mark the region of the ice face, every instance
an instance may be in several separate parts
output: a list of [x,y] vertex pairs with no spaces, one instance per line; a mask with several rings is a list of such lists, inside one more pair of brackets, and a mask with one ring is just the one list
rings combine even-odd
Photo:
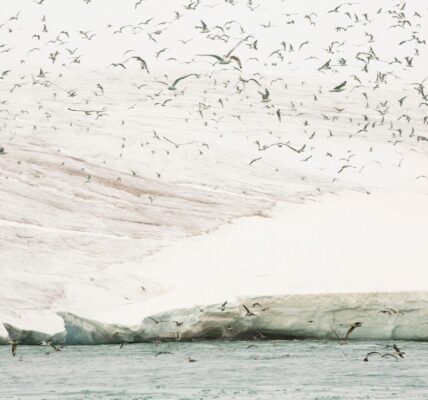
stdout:
[[64,319],[65,331],[52,336],[38,332],[24,331],[5,324],[11,338],[18,340],[23,344],[38,344],[42,341],[49,341],[71,345],[85,345],[131,343],[158,341],[186,341],[211,339],[230,340],[296,339],[361,340],[413,340],[428,341],[428,294],[424,292],[403,292],[399,293],[370,293],[245,297],[234,303],[225,302],[208,306],[199,306],[183,309],[174,309],[144,318],[140,326],[128,327],[100,322],[63,312],[58,314]]
[[4,326],[8,333],[10,339],[18,341],[20,344],[29,345],[38,345],[43,342],[51,342],[54,344],[65,344],[66,332],[64,331],[60,332],[53,335],[37,331],[21,329],[4,322]]
[[[324,339],[344,339],[351,326],[357,322],[361,322],[361,327],[354,328],[348,339],[375,340],[428,340],[428,323],[420,323],[428,320],[428,294],[424,292],[414,293],[379,293],[304,295],[251,297],[242,298],[235,304],[218,304],[206,307],[170,311],[158,314],[153,317],[158,323],[146,318],[141,326],[147,337],[184,340],[218,338],[228,339],[259,338],[307,339],[311,338]],[[166,335],[162,333],[166,331],[173,332]]]
[[59,315],[63,318],[66,332],[66,344],[75,345],[113,344],[128,342],[134,342],[134,334],[130,328],[111,324],[105,324],[78,316],[70,313],[60,312]]

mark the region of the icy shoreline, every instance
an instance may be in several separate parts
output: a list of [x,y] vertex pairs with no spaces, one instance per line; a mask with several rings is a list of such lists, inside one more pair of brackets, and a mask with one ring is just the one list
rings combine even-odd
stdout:
[[313,339],[336,340],[344,338],[350,326],[356,322],[361,322],[362,326],[355,330],[348,339],[353,340],[399,340],[428,341],[428,292],[399,292],[397,293],[366,293],[270,296],[241,298],[234,303],[216,304],[205,307],[196,306],[192,308],[170,310],[144,318],[140,326],[130,327],[104,323],[64,312],[57,313],[64,320],[64,330],[53,335],[31,330],[22,330],[9,324],[5,324],[9,337],[25,345],[36,345],[43,341],[71,345],[88,345],[130,343],[140,343],[156,341],[185,341],[214,339],[229,340],[300,339]]

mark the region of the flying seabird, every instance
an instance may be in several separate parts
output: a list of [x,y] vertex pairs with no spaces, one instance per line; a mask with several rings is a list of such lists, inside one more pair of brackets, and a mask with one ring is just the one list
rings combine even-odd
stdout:
[[[171,84],[168,86],[168,90],[175,90],[177,89],[176,86],[180,81],[187,78],[191,76],[196,76],[194,77],[199,78],[199,75],[194,73],[191,73],[178,78]],[[168,83],[159,81],[156,82],[161,83],[167,85],[168,85]]]
[[345,336],[345,339],[343,340],[347,340],[348,338],[355,329],[362,326],[364,324],[361,322],[356,322],[351,324]]
[[17,347],[20,342],[16,340],[11,340],[10,339],[9,344],[11,344],[11,351],[14,358],[16,355],[16,353]]
[[232,55],[233,51],[244,41],[248,38],[245,38],[240,41],[225,55],[223,57],[215,54],[198,54],[198,56],[205,56],[215,58],[218,62],[220,64],[229,64],[233,61],[235,61],[238,65],[241,70],[242,68],[242,64],[239,58],[235,56]]
[[243,303],[243,308],[244,308],[246,312],[245,316],[251,317],[252,316],[256,316],[256,314],[255,314],[249,310],[249,308],[244,304]]
[[343,82],[331,90],[329,91],[332,92],[341,92],[343,91],[345,86],[347,82],[348,81],[345,81]]
[[156,352],[155,357],[157,357],[161,355],[168,355],[166,354],[172,355],[172,353],[167,351],[162,351],[157,353]]
[[266,87],[264,92],[258,91],[258,93],[262,96],[262,100],[260,101],[265,102],[270,102],[271,100],[269,98],[270,94],[267,88]]

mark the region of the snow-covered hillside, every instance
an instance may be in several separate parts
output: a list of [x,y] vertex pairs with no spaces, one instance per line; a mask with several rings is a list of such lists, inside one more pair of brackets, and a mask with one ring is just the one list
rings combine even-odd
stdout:
[[[331,326],[349,326],[357,317],[375,328],[360,329],[361,338],[411,338],[397,327],[425,319],[428,221],[428,95],[424,92],[428,58],[426,47],[428,9],[418,1],[378,1],[342,4],[336,1],[164,1],[118,1],[5,1],[0,22],[0,316],[11,336],[32,343],[57,333],[56,341],[64,340],[64,327],[77,326],[82,338],[94,323],[104,340],[87,339],[85,343],[145,340],[167,336],[150,328],[149,315],[198,316],[197,309],[213,310],[226,301],[234,307],[219,326],[246,321],[239,332],[274,330],[278,315],[291,317],[303,294],[326,293],[318,300],[302,304],[302,319],[293,332],[302,332],[310,307],[319,307],[316,337],[331,337]],[[243,303],[268,295],[269,308],[276,308],[275,318],[257,316],[256,326],[248,329]],[[324,325],[326,316],[338,310],[334,293],[371,292],[368,309],[362,302],[366,295],[348,295],[354,311]],[[178,336],[201,335],[198,319],[178,330]],[[205,312],[200,320],[215,325],[225,314]],[[378,317],[394,317],[386,332]],[[428,331],[419,329],[413,338],[428,339]],[[276,333],[291,337],[289,327],[280,326]],[[391,306],[398,314],[380,312]]]

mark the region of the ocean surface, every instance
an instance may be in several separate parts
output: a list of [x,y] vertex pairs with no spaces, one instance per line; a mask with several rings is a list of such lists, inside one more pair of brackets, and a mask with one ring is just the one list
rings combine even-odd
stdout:
[[[343,345],[333,342],[311,341],[278,341],[222,342],[207,342],[146,344],[125,345],[121,350],[118,346],[85,346],[65,347],[59,352],[51,352],[45,347],[18,347],[16,358],[12,357],[10,346],[0,346],[0,399],[7,399],[163,399],[323,399],[428,399],[428,343],[414,342],[396,342],[405,354],[403,359],[373,355],[368,362],[362,361],[368,351],[386,353],[394,350],[385,347],[394,343],[352,342]],[[169,353],[157,355],[160,351]],[[196,361],[188,362],[189,357]]]

